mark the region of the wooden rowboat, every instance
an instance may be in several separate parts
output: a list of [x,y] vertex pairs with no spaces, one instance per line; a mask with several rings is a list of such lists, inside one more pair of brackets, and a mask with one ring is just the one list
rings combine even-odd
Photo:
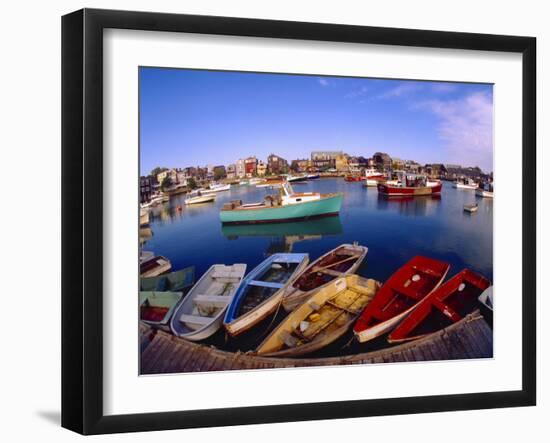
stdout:
[[482,276],[470,270],[465,269],[443,284],[424,299],[390,334],[387,340],[391,343],[397,343],[420,338],[445,328],[458,321],[478,308],[478,297],[490,286],[490,282]]
[[282,303],[284,308],[288,313],[308,299],[315,291],[339,277],[343,277],[354,273],[366,257],[368,251],[367,247],[355,244],[343,244],[328,252],[309,265],[307,269],[290,285],[285,290]]
[[287,253],[278,253],[270,256],[249,273],[243,280],[227,310],[224,320],[224,326],[231,336],[236,336],[248,330],[270,315],[274,313],[280,305],[285,289],[294,282],[307,266],[309,262],[309,254]]
[[140,320],[150,325],[160,327],[168,327],[168,323],[173,313],[176,306],[182,297],[182,293],[169,291],[165,292],[147,291],[140,291],[139,295],[140,311]]
[[374,299],[363,312],[354,326],[354,332],[359,342],[366,342],[390,331],[422,301],[426,296],[439,286],[444,279],[450,267],[448,263],[420,256],[416,256],[403,266],[386,281]]
[[[162,256],[154,256],[154,254],[151,258],[148,254],[146,258],[144,254],[144,258],[140,258],[140,277],[155,277],[170,271],[171,267],[171,262],[166,258]],[[145,253],[149,254],[149,251],[144,251]]]
[[221,327],[224,314],[243,278],[246,270],[246,264],[236,264],[229,266],[218,264],[210,267],[189,292],[185,299],[179,306],[171,319],[170,326],[173,334],[194,341],[201,340],[209,337]]
[[193,285],[195,277],[195,267],[191,266],[183,269],[156,277],[140,278],[140,291],[170,291],[174,292],[181,291]]
[[368,280],[357,275],[351,275],[335,280],[315,293],[311,298],[301,305],[286,318],[260,345],[256,351],[258,355],[277,357],[294,357],[313,352],[326,346],[340,337],[348,331],[367,304],[372,300],[381,285],[374,280]]

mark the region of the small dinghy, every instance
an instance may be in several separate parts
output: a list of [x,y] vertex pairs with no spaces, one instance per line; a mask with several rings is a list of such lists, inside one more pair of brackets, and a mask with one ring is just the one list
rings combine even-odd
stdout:
[[459,321],[478,307],[478,297],[490,286],[490,282],[482,276],[468,269],[465,269],[443,284],[424,299],[390,334],[387,340],[391,343],[397,343],[417,339],[441,330]]
[[214,201],[216,198],[216,194],[212,192],[213,193],[207,193],[207,190],[203,189],[197,189],[189,193],[187,197],[184,201],[185,205],[190,205],[204,203]]
[[[143,259],[140,259],[140,277],[155,277],[170,271],[171,267],[171,262],[166,258],[162,256],[153,256],[151,257],[147,254],[146,256],[142,255]],[[148,250],[144,252],[149,253]]]
[[331,282],[337,278],[346,276],[354,273],[366,257],[368,251],[367,247],[355,244],[343,244],[328,252],[309,265],[301,275],[290,285],[285,290],[282,303],[285,310],[290,312],[305,301],[319,288]]
[[483,316],[491,327],[493,326],[493,286],[489,286],[479,297],[478,300],[481,306],[480,310]]
[[420,256],[415,256],[390,277],[378,292],[374,299],[363,312],[354,326],[354,332],[359,342],[366,342],[392,330],[398,323],[416,307],[418,303],[439,286],[444,279],[451,265],[441,261]]
[[309,262],[309,254],[287,253],[278,253],[270,256],[249,273],[242,282],[225,315],[224,326],[231,336],[236,336],[248,330],[274,312],[280,305],[285,290],[303,271]]
[[155,277],[140,278],[140,291],[171,291],[173,292],[182,291],[194,284],[195,274],[195,267],[191,266],[174,272]]
[[168,291],[164,292],[148,291],[140,291],[139,295],[140,311],[140,320],[150,325],[160,327],[167,327],[170,319],[174,311],[176,306],[182,297],[182,293]]
[[464,205],[464,211],[471,213],[476,212],[477,212],[478,208],[478,204],[468,204]]
[[342,336],[348,331],[367,304],[372,300],[381,285],[374,280],[368,280],[357,275],[350,275],[335,280],[315,293],[311,298],[297,308],[271,333],[257,349],[257,355],[276,357],[295,357],[313,352],[326,346]]
[[229,266],[218,264],[211,267],[198,281],[189,292],[187,296],[179,306],[174,314],[170,323],[171,330],[176,335],[194,341],[205,339],[214,334],[222,324],[224,314],[243,278],[246,270],[246,264],[236,264]]

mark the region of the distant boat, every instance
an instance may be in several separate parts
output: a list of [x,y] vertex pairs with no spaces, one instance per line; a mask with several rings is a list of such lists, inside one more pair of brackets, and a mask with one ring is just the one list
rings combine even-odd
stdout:
[[308,254],[285,253],[278,253],[270,256],[249,273],[243,280],[225,314],[224,325],[230,335],[236,336],[248,330],[276,311],[280,304],[286,287],[293,282],[305,268],[310,260]]
[[214,201],[217,196],[213,193],[205,193],[205,189],[197,189],[188,194],[187,198],[184,201],[185,204],[188,205],[203,203]]
[[480,197],[489,198],[493,198],[494,190],[493,184],[491,183],[482,183],[484,184],[480,184],[479,188],[476,189],[476,195]]
[[469,178],[464,178],[462,179],[458,179],[453,183],[453,187],[457,189],[461,189],[474,190],[478,188],[478,185],[473,179]]
[[182,292],[170,292],[144,291],[140,291],[139,295],[140,311],[140,320],[148,324],[155,326],[163,326],[167,327],[170,319],[176,307],[182,296]]
[[249,180],[249,184],[252,185],[256,185],[265,181],[264,179],[256,178],[252,178]]
[[290,285],[285,290],[282,303],[284,308],[287,312],[291,311],[310,297],[315,291],[331,282],[337,278],[352,274],[356,271],[367,255],[368,248],[364,246],[353,244],[343,244],[328,252],[309,265],[299,277]]
[[390,331],[406,316],[429,294],[441,284],[450,268],[450,264],[437,260],[417,255],[403,266],[386,281],[373,300],[365,309],[354,326],[354,332],[359,342],[366,342]]
[[364,180],[364,177],[363,177],[359,175],[355,175],[349,174],[351,175],[346,175],[344,179],[348,182],[359,182]]
[[320,175],[318,174],[308,174],[307,177],[308,181],[309,180],[319,179],[320,177]]
[[155,277],[170,271],[171,267],[171,262],[166,258],[162,256],[154,256],[140,262],[140,277]]
[[225,204],[220,212],[220,219],[222,223],[259,223],[280,222],[339,214],[343,198],[343,193],[322,194],[313,192],[301,193],[295,193],[290,184],[286,182],[280,186],[278,194],[267,196],[263,202],[243,204],[240,200]]
[[250,183],[246,180],[243,180],[239,182],[239,185],[247,185]]
[[475,202],[474,204],[468,204],[464,205],[464,211],[472,213],[475,212],[477,212],[478,208],[478,206]]
[[246,264],[236,264],[229,266],[218,264],[210,267],[207,271],[197,282],[189,292],[183,302],[179,305],[171,319],[170,327],[174,335],[193,341],[203,340],[211,336],[221,327],[226,310],[242,280],[246,271]]
[[184,268],[177,271],[155,277],[140,278],[140,291],[166,291],[179,292],[193,285],[195,277],[195,266]]
[[307,174],[302,174],[300,175],[288,175],[287,177],[287,181],[290,182],[295,182],[306,181],[308,178]]
[[391,343],[397,343],[417,339],[438,331],[447,327],[459,321],[472,312],[477,307],[478,299],[482,292],[490,286],[490,282],[482,276],[470,270],[466,269],[456,275],[425,297],[409,315],[390,334],[387,340]]
[[274,357],[295,357],[313,352],[326,346],[342,336],[348,331],[364,308],[372,300],[381,285],[374,280],[368,280],[357,275],[350,275],[335,280],[316,292],[306,301],[289,314],[286,318],[258,347],[256,351],[258,355]]
[[206,188],[203,192],[203,193],[207,193],[218,192],[226,191],[230,190],[231,185],[229,184],[211,184],[207,190]]

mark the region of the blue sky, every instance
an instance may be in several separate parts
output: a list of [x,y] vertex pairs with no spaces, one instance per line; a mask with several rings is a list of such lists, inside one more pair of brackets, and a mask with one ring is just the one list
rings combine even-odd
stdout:
[[416,160],[422,163],[457,163],[467,166],[479,166],[487,172],[492,170],[493,120],[492,85],[457,83],[351,78],[154,68],[139,69],[140,83],[140,148],[141,174],[149,173],[156,166],[181,167],[211,164],[228,164],[246,156],[255,155],[264,161],[271,152],[288,159],[307,158],[313,150],[342,150],[351,155],[371,156],[375,151],[382,151],[399,158]]

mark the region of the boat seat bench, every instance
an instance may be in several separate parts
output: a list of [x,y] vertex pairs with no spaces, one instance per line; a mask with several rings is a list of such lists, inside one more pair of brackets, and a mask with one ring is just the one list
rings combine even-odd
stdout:
[[341,277],[345,275],[345,273],[329,269],[321,269],[317,271],[316,272],[324,274],[329,275],[336,277]]
[[211,295],[198,295],[194,297],[193,301],[195,305],[205,305],[217,307],[223,307],[227,306],[230,302],[232,298],[231,296]]
[[193,329],[199,329],[199,328],[207,325],[212,322],[212,317],[207,317],[194,315],[182,314],[179,320],[185,324],[189,327]]
[[265,287],[276,289],[280,289],[285,285],[281,283],[262,281],[255,280],[251,280],[247,283],[250,285],[256,286]]

